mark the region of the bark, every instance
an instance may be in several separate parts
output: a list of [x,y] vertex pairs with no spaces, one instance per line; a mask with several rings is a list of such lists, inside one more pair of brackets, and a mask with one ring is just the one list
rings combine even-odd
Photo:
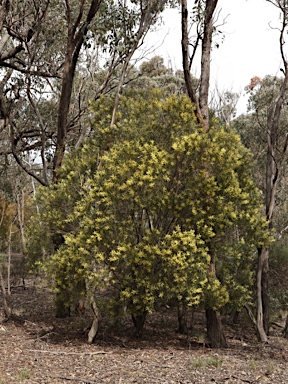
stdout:
[[283,332],[283,337],[287,339],[288,339],[288,316],[287,314],[285,325]]
[[257,318],[256,320],[257,334],[259,341],[263,342],[267,342],[268,340],[267,335],[265,331],[264,324],[263,303],[262,299],[263,295],[262,288],[262,281],[263,267],[265,260],[269,257],[269,253],[267,249],[263,248],[259,251],[258,261],[257,280]]
[[62,76],[62,85],[60,97],[58,113],[57,132],[56,148],[53,160],[53,181],[57,181],[57,170],[61,167],[65,151],[67,136],[67,123],[70,104],[73,84],[75,72],[81,48],[84,42],[85,37],[88,31],[88,27],[98,11],[102,0],[92,0],[88,14],[84,23],[81,26],[82,11],[80,8],[78,17],[73,26],[70,19],[70,10],[68,4],[66,12],[68,25],[67,47]]
[[11,268],[12,250],[12,229],[14,222],[15,221],[12,221],[9,228],[8,241],[8,245],[7,270],[7,290],[8,298],[11,294]]
[[188,17],[187,0],[182,0],[182,8],[181,12],[182,24],[182,38],[181,43],[182,49],[182,53],[183,69],[185,82],[188,95],[191,101],[194,105],[194,111],[197,121],[201,125],[203,125],[203,118],[200,109],[195,87],[193,86],[192,79],[190,71],[189,56],[189,51],[188,46],[189,48],[188,24]]
[[0,284],[2,293],[3,301],[3,306],[4,312],[6,319],[9,319],[11,317],[12,311],[10,304],[10,298],[8,294],[7,293],[4,279],[3,272],[3,268],[1,264],[0,266]]
[[220,314],[216,311],[212,309],[208,308],[210,309],[206,309],[207,331],[207,335],[209,342],[210,346],[213,348],[226,348],[228,347],[226,339],[223,330]]
[[95,299],[94,294],[92,294],[90,299],[90,303],[93,314],[93,321],[90,329],[88,335],[88,342],[90,345],[93,341],[98,332],[99,324],[99,323],[101,319],[100,312],[97,306],[97,304]]
[[145,312],[144,310],[142,314],[133,315],[132,313],[132,320],[134,325],[136,329],[136,336],[141,338],[147,314],[146,310]]
[[[209,343],[212,348],[226,348],[227,344],[223,328],[220,314],[215,310],[211,308],[211,307],[207,302],[206,311],[206,317],[207,335]],[[210,257],[211,257],[209,270],[209,274],[211,278],[216,278],[216,267],[215,258],[212,250],[211,249],[211,244],[209,244],[208,247],[210,250]]]
[[[211,54],[213,30],[213,15],[217,6],[218,0],[210,0],[205,2],[204,25],[203,36],[199,36],[200,31],[197,30],[198,35],[196,41],[198,42],[202,39],[201,68],[200,87],[199,100],[198,100],[195,87],[193,86],[190,69],[192,63],[189,59],[189,54],[188,17],[187,0],[182,0],[182,39],[181,43],[182,47],[182,54],[184,77],[188,95],[195,106],[195,115],[198,122],[205,130],[209,130],[209,115],[208,102],[210,79],[210,68]],[[198,44],[194,48],[193,58]]]
[[[70,304],[69,306],[70,299],[69,295],[61,286],[57,286],[57,291],[55,295],[55,302],[54,300],[55,308],[55,317],[58,318],[65,318],[70,316]],[[52,240],[54,247],[54,251],[56,252],[64,242],[64,238],[63,235],[58,233],[59,234],[55,234],[52,236]]]
[[[7,292],[6,287],[5,280],[3,274],[3,268],[4,260],[0,260],[0,285],[2,293],[3,301],[3,305],[5,317],[8,319],[10,318],[12,312],[9,300],[10,298],[10,260],[8,259],[8,290]],[[0,220],[0,228],[1,228],[4,218],[6,208],[6,203],[3,204]],[[8,234],[11,234],[11,230],[12,224],[10,227],[10,233]],[[8,258],[9,258],[9,252],[8,254]]]
[[218,0],[210,0],[206,2],[204,21],[204,28],[202,44],[201,65],[200,91],[199,100],[199,105],[202,115],[204,128],[208,131],[209,125],[209,116],[208,101],[210,78],[210,72],[211,50],[212,46],[213,24],[213,15],[217,5]]
[[232,315],[232,322],[234,325],[239,324],[239,322],[240,312],[237,310],[236,309]]
[[269,249],[268,248],[264,249],[264,251],[265,256],[266,255],[263,259],[262,272],[262,294],[263,316],[263,323],[264,329],[267,335],[269,335],[270,321],[270,309],[269,288],[269,278],[270,280],[269,273]]
[[22,261],[21,259],[22,271],[21,270],[22,277],[23,287],[25,287],[26,264],[26,249],[25,228],[25,195],[23,189],[20,197],[17,193],[16,200],[17,198],[17,213],[20,232],[20,236],[21,242],[20,241],[21,247],[21,253]]
[[178,332],[182,334],[187,334],[188,330],[188,325],[187,310],[187,306],[184,300],[181,300],[178,304]]
[[70,306],[66,303],[68,303],[70,298],[67,294],[65,297],[65,291],[64,293],[62,289],[60,289],[60,293],[56,293],[55,300],[55,317],[58,318],[65,318],[70,317]]

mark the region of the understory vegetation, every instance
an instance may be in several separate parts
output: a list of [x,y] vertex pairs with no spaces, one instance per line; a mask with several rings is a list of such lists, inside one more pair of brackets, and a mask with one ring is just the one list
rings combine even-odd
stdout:
[[[20,310],[12,295],[20,289],[30,289],[33,280],[35,293],[45,282],[49,296],[48,312],[53,307],[59,325],[75,317],[80,318],[78,331],[89,344],[97,343],[103,330],[112,331],[114,325],[125,324],[125,332],[136,334],[139,341],[143,338],[152,318],[165,324],[167,312],[177,317],[177,332],[184,337],[195,337],[194,316],[204,318],[196,347],[226,348],[233,338],[229,328],[232,322],[237,330],[237,341],[251,327],[257,340],[265,345],[274,327],[279,327],[278,333],[288,339],[287,292],[288,253],[287,128],[288,65],[284,38],[288,25],[288,8],[285,0],[268,0],[281,14],[279,21],[279,54],[282,61],[281,76],[252,77],[245,90],[248,97],[247,114],[237,115],[237,102],[240,96],[231,90],[221,92],[210,83],[210,67],[215,49],[221,49],[225,34],[222,29],[226,22],[217,0],[178,1],[170,0],[66,0],[7,1],[0,5],[0,269],[1,317],[3,321],[24,325],[31,308]],[[162,16],[168,8],[178,14],[181,33],[182,69],[174,68],[150,46],[145,50],[146,37],[150,32],[161,28]],[[199,361],[193,361],[194,367],[221,365],[222,359]],[[28,374],[24,369],[20,380],[25,381]],[[195,68],[199,68],[199,78],[194,77]]]
[[[98,103],[91,106],[91,111],[97,111],[91,137],[79,150],[66,155],[59,182],[55,185],[38,189],[35,203],[37,215],[32,216],[27,247],[28,255],[35,255],[33,261],[44,268],[53,282],[60,311],[71,306],[80,296],[88,303],[92,303],[96,322],[101,318],[100,304],[95,298],[104,290],[110,290],[109,304],[112,313],[124,311],[131,314],[136,327],[137,334],[141,334],[146,315],[154,310],[155,306],[166,305],[172,300],[185,312],[192,307],[219,311],[227,307],[231,311],[238,311],[251,301],[255,275],[253,269],[257,256],[257,248],[270,242],[270,238],[265,219],[261,214],[260,194],[253,181],[250,168],[251,156],[241,143],[239,136],[230,129],[220,126],[217,120],[207,133],[199,128],[193,116],[191,101],[185,96],[167,96],[154,89],[146,90],[145,95],[123,96],[115,127],[109,125],[109,115],[113,107],[113,99],[101,98]],[[186,330],[185,318],[180,318],[180,329]]]

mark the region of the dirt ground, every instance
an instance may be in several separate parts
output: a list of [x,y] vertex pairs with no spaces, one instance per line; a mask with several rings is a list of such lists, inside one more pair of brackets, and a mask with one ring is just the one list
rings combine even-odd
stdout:
[[[112,328],[102,326],[94,344],[88,345],[86,341],[85,329],[85,319],[75,315],[66,319],[56,319],[53,315],[53,304],[48,289],[31,287],[24,289],[19,287],[12,290],[12,301],[14,313],[17,317],[10,321],[0,323],[0,384],[12,383],[87,383],[120,383],[124,384],[133,383],[186,383],[263,383],[284,384],[288,383],[288,341],[280,337],[280,328],[276,327],[267,345],[258,344],[250,327],[244,333],[238,328],[225,324],[225,330],[228,337],[229,348],[222,350],[209,349],[205,344],[203,315],[198,314],[192,333],[185,336],[177,334],[177,317],[175,311],[166,307],[165,313],[150,315],[147,320],[145,331],[141,339],[136,339],[130,319],[123,319]],[[3,302],[0,296],[0,308]]]

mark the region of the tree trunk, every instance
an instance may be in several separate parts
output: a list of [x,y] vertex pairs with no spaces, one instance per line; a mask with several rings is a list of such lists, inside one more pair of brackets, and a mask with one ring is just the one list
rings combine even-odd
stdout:
[[62,85],[58,111],[57,134],[56,148],[53,160],[53,181],[57,181],[57,170],[61,167],[65,151],[67,136],[67,123],[70,104],[75,71],[81,49],[86,35],[88,31],[88,27],[98,11],[102,0],[91,0],[90,8],[85,21],[81,26],[82,11],[80,11],[74,25],[72,26],[70,10],[68,6],[66,10],[68,27],[67,48],[63,70]]
[[213,348],[227,348],[227,343],[222,326],[220,314],[216,311],[212,309],[206,309],[207,332],[207,336],[209,341],[210,346]]
[[143,313],[141,314],[133,315],[132,313],[132,320],[136,329],[136,336],[141,338],[143,330],[147,314],[147,311],[143,311]]
[[[198,30],[197,42],[194,47],[194,51],[190,60],[189,55],[189,51],[188,20],[187,0],[182,0],[182,8],[181,12],[182,18],[182,39],[181,43],[182,47],[182,54],[184,77],[188,95],[195,106],[195,110],[194,112],[198,122],[207,131],[209,127],[209,115],[208,102],[210,78],[210,69],[211,53],[213,30],[213,17],[218,1],[219,0],[206,0],[203,24],[204,25],[203,36]],[[199,41],[202,41],[201,64],[200,89],[199,96],[199,102],[196,94],[196,90],[192,83],[192,77],[191,79],[190,69]],[[198,17],[203,17],[203,15],[199,13]]]
[[66,56],[64,66],[63,73],[62,86],[59,104],[58,116],[57,127],[57,134],[56,149],[53,160],[53,181],[57,181],[57,170],[61,167],[64,155],[66,145],[67,133],[67,121],[70,103],[74,76],[77,59],[72,63],[73,56],[68,47],[68,52]]
[[65,293],[62,288],[60,292],[61,293],[56,293],[55,296],[55,317],[58,318],[65,318],[70,317],[70,312],[69,297],[64,297]]
[[262,280],[262,294],[263,316],[263,325],[266,335],[269,335],[270,317],[270,309],[269,288],[269,249],[266,249],[266,256],[263,261]]
[[[65,318],[70,316],[70,298],[66,291],[60,286],[60,285],[56,287],[57,289],[55,296],[54,305],[55,303],[55,314],[56,318]],[[62,234],[57,233],[52,236],[52,240],[54,247],[54,252],[56,252],[61,246],[64,242],[64,238]]]
[[285,325],[283,332],[283,337],[287,339],[288,339],[288,316],[287,314]]
[[181,39],[182,52],[183,68],[185,83],[188,95],[190,99],[194,106],[194,111],[197,121],[201,125],[203,125],[203,120],[199,106],[198,98],[197,98],[195,89],[192,82],[192,78],[190,73],[189,56],[189,51],[188,47],[189,47],[188,24],[188,17],[187,0],[182,0],[182,9],[181,13],[182,19],[182,41]]
[[257,282],[257,321],[256,319],[257,334],[259,341],[263,342],[267,342],[268,340],[267,335],[264,328],[264,324],[263,301],[263,291],[262,287],[263,273],[263,266],[267,259],[269,255],[268,249],[262,248],[259,251],[258,259]]
[[233,314],[232,312],[232,322],[234,325],[239,324],[240,311],[236,310],[235,310]]
[[98,332],[99,324],[101,317],[100,312],[97,306],[94,294],[92,294],[90,299],[90,303],[93,314],[93,320],[92,325],[88,334],[88,342],[90,345],[93,341]]
[[180,300],[178,304],[178,332],[182,334],[187,334],[188,330],[187,308],[187,306],[184,300]]
[[14,223],[14,219],[10,224],[8,238],[8,244],[7,267],[7,293],[9,297],[11,294],[11,268],[12,250],[12,228]]
[[[279,180],[280,172],[284,162],[288,144],[287,136],[283,147],[281,150],[277,146],[277,137],[279,133],[279,128],[281,113],[285,100],[285,96],[288,86],[288,68],[286,58],[283,52],[283,48],[284,42],[283,37],[285,22],[281,30],[280,43],[280,48],[283,61],[285,77],[282,84],[278,95],[272,101],[268,112],[267,123],[267,145],[266,168],[266,182],[265,199],[266,217],[269,229],[272,230],[273,226],[273,218],[276,202],[276,190]],[[258,259],[257,282],[257,328],[259,341],[267,342],[267,336],[269,329],[270,312],[269,293],[269,249],[267,247],[259,249]],[[284,19],[286,20],[286,15]]]
[[217,5],[218,0],[207,0],[206,2],[204,22],[204,29],[202,43],[201,66],[200,88],[199,105],[202,115],[204,128],[207,130],[209,129],[209,119],[208,98],[209,94],[210,74],[211,49],[212,47],[213,23],[213,15]]
[[3,304],[4,312],[6,319],[9,319],[12,313],[12,310],[10,304],[10,296],[8,293],[7,295],[6,288],[3,273],[3,268],[1,264],[0,267],[0,282],[3,299]]
[[[17,211],[19,227],[20,231],[21,247],[21,266],[22,266],[21,270],[23,286],[25,288],[26,266],[26,249],[25,228],[25,195],[23,189],[20,197],[18,193],[16,197],[17,201]],[[11,244],[11,237],[12,233],[9,234],[9,240]],[[13,230],[11,226],[10,231]]]

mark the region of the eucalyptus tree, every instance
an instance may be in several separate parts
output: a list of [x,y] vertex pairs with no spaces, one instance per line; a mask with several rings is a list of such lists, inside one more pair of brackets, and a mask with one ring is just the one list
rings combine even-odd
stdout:
[[[274,233],[276,243],[272,249],[271,257],[269,256],[270,248],[259,249],[258,281],[258,316],[257,326],[260,340],[265,341],[269,330],[270,309],[269,302],[269,284],[275,285],[273,277],[269,272],[269,259],[273,257],[277,260],[275,253],[278,248],[279,258],[281,253],[279,246],[287,230],[286,208],[287,200],[286,182],[287,178],[287,121],[288,113],[285,100],[288,95],[284,77],[267,76],[262,79],[258,77],[253,77],[246,89],[249,95],[248,114],[239,117],[233,122],[233,126],[241,135],[243,142],[254,154],[254,176],[258,186],[263,192],[265,209],[268,226]],[[272,260],[274,271],[278,270],[274,260]]]
[[223,124],[230,125],[232,121],[236,116],[237,109],[236,108],[240,95],[241,94],[236,93],[231,90],[227,90],[221,91],[217,86],[212,93],[210,103],[209,102],[210,108],[210,115],[211,112],[217,116]]
[[[190,27],[189,24],[189,14],[187,0],[181,0],[182,30],[182,55],[184,76],[188,94],[195,106],[195,110],[198,122],[207,130],[209,127],[209,117],[208,100],[210,80],[210,66],[213,34],[215,31],[215,16],[218,0],[209,1],[207,0],[196,0],[192,9],[191,23],[195,30],[195,34],[192,38],[189,34]],[[201,69],[199,89],[198,93],[193,84],[190,71],[195,61],[195,57],[197,50],[200,46],[201,52]],[[192,51],[188,48],[192,47]]]
[[[116,99],[120,93],[130,59],[143,40],[151,25],[156,23],[159,15],[169,1],[140,0],[131,2],[107,0],[83,0],[79,1],[69,0],[60,2],[53,0],[41,0],[37,2],[25,1],[6,1],[1,8],[1,51],[0,64],[3,74],[0,86],[1,133],[2,155],[12,155],[23,169],[37,179],[40,184],[48,185],[52,178],[57,181],[57,170],[61,165],[65,151],[83,140],[87,126],[84,122],[84,115],[91,99],[97,98],[102,93],[109,92],[109,85],[113,77],[119,84]],[[30,157],[37,153],[37,160],[41,159],[41,167],[28,166],[23,157],[24,153],[30,153]],[[100,83],[94,77],[103,64],[107,69]],[[121,72],[116,80],[116,68],[121,68]]]
[[[181,43],[182,47],[182,59],[185,82],[188,94],[194,105],[194,112],[200,128],[206,131],[210,129],[208,101],[210,81],[210,68],[212,45],[213,35],[216,30],[215,22],[217,9],[218,0],[199,0],[195,1],[191,12],[191,24],[192,28],[195,32],[195,36],[189,36],[189,13],[187,0],[181,0],[181,13],[182,39]],[[214,347],[224,347],[227,345],[224,333],[222,327],[220,314],[207,304],[206,312],[207,326],[208,333]],[[201,70],[199,87],[198,90],[192,82],[191,71],[192,65],[195,63],[196,51],[201,48]],[[211,272],[217,277],[217,272],[215,268],[215,255],[211,254],[211,260],[210,262]]]
[[[0,63],[3,73],[1,88],[2,131],[4,135],[3,140],[10,145],[4,154],[12,154],[20,166],[44,185],[49,184],[45,155],[46,148],[55,144],[57,149],[65,136],[65,129],[75,69],[79,54],[89,27],[99,8],[101,0],[88,2],[83,0],[79,3],[71,1],[60,2],[47,0],[36,2],[27,0],[25,1],[5,2],[2,8],[2,53]],[[24,163],[22,153],[34,151],[39,151],[42,159],[43,170],[40,174],[32,170]],[[57,99],[57,117],[52,126],[48,125],[50,119],[46,120],[48,111],[46,107],[46,114],[41,114],[42,101],[46,103],[53,98],[50,94],[54,95],[54,103]],[[58,156],[59,149],[55,151],[54,157]],[[28,113],[29,108],[33,113]]]
[[[284,76],[280,81],[280,85],[270,102],[266,117],[265,132],[266,130],[266,155],[265,166],[266,170],[265,183],[265,208],[268,227],[272,229],[273,225],[276,203],[277,190],[281,179],[281,176],[287,155],[288,136],[284,127],[286,137],[281,141],[279,140],[281,136],[283,116],[285,113],[286,97],[288,85],[288,67],[287,56],[285,52],[285,36],[287,32],[288,13],[287,1],[279,0],[268,0],[272,5],[276,6],[280,13],[279,42],[279,46],[282,62],[282,71]],[[270,308],[269,299],[269,248],[264,246],[259,249],[258,267],[257,274],[257,326],[260,341],[267,341],[267,335],[269,331]]]

